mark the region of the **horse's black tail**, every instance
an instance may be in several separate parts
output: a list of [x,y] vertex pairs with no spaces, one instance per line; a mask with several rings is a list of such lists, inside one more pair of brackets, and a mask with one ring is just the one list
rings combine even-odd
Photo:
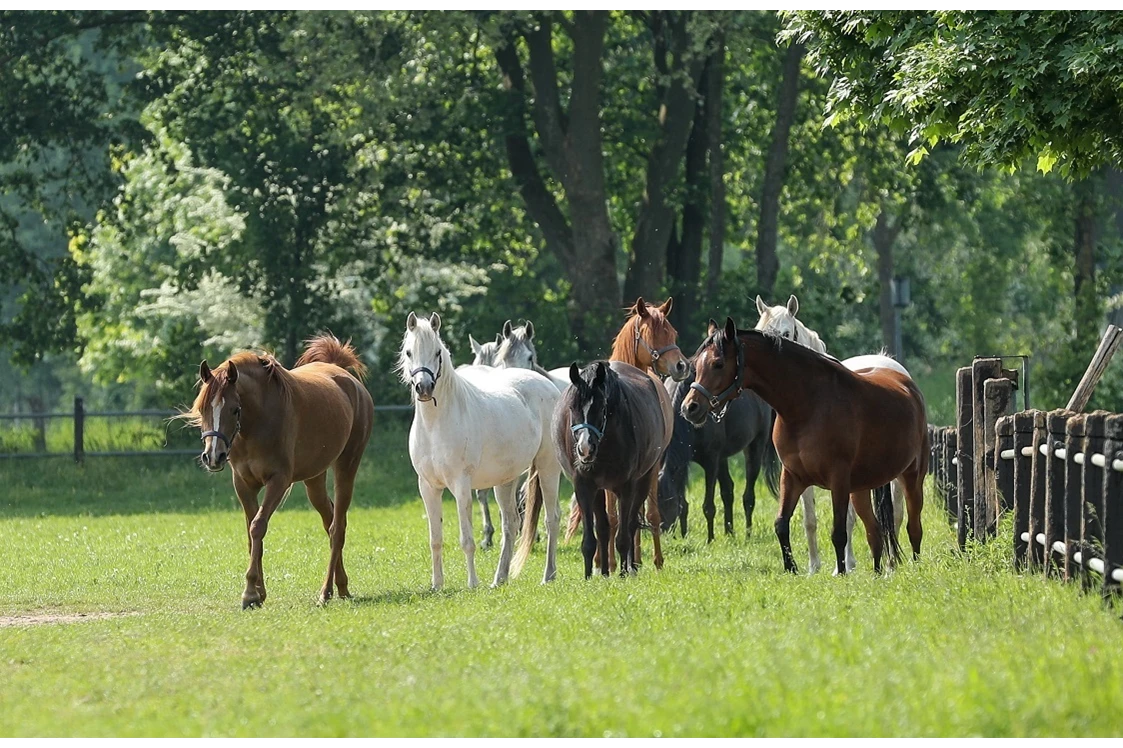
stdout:
[[779,497],[779,478],[781,466],[773,440],[773,435],[776,413],[772,410],[767,435],[767,442],[764,449],[762,462],[766,485],[775,497]]
[[896,565],[900,558],[901,552],[900,545],[896,533],[891,483],[875,489],[874,494],[875,514],[884,542],[883,546],[887,552],[890,566]]
[[525,484],[526,490],[526,499],[522,530],[517,549],[511,564],[511,578],[518,576],[529,557],[536,537],[539,516],[543,501],[539,475],[537,469],[532,469]]

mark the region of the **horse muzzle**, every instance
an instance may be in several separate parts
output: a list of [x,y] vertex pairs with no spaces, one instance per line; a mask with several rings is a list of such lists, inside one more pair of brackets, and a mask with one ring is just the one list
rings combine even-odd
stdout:
[[704,424],[708,409],[700,402],[701,398],[691,393],[684,401],[680,409],[680,413],[687,421],[696,426],[700,426]]
[[228,461],[228,453],[222,452],[212,456],[209,450],[204,450],[200,456],[200,461],[204,468],[210,472],[215,473],[222,472]]

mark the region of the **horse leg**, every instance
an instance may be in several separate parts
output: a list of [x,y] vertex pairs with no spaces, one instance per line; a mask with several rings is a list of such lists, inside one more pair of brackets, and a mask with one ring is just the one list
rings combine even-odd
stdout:
[[891,482],[891,490],[894,512],[894,531],[898,538],[905,516],[905,497],[902,479],[898,478]]
[[267,532],[270,518],[283,501],[292,485],[287,475],[275,478],[265,484],[265,492],[263,502],[250,524],[249,532],[250,540],[250,563],[246,575],[246,585],[242,598],[242,609],[262,606],[266,598],[266,590],[262,571],[263,539]]
[[746,538],[751,537],[753,515],[756,501],[755,492],[755,487],[762,468],[763,456],[759,454],[762,450],[756,446],[765,442],[761,439],[757,439],[743,452],[745,467],[746,483],[743,495],[743,504],[746,520]]
[[809,563],[809,574],[813,575],[820,569],[821,563],[819,552],[817,531],[818,527],[815,506],[815,491],[813,487],[809,487],[802,493],[803,517],[804,527],[808,543]]
[[861,519],[865,527],[867,540],[873,558],[874,570],[876,574],[882,574],[882,555],[884,548],[884,539],[881,528],[877,521],[872,504],[870,490],[854,492],[850,496],[850,516],[857,514]]
[[634,539],[639,530],[638,515],[640,507],[636,502],[642,500],[643,493],[639,487],[642,481],[638,485],[634,482],[624,488],[618,499],[620,518],[620,527],[615,540],[618,560],[620,565],[620,576],[626,576],[637,571],[635,562]]
[[[319,475],[304,482],[308,498],[310,503],[320,515],[324,529],[329,539],[329,549],[332,543],[332,535],[331,530],[333,519],[333,506],[326,489],[326,480],[327,476],[326,471]],[[328,572],[319,597],[321,604],[327,602],[332,596],[334,583],[338,581],[339,575],[339,568],[329,562]],[[342,585],[346,589],[346,580]]]
[[512,481],[504,485],[495,487],[496,501],[499,507],[501,526],[501,536],[500,555],[493,582],[491,587],[497,587],[507,581],[509,573],[509,569],[518,528],[519,516],[515,494],[517,481]]
[[442,550],[443,543],[442,502],[443,488],[435,486],[419,475],[418,481],[419,490],[425,507],[429,530],[432,565],[432,576],[431,585],[433,589],[440,589],[443,585],[443,573]]
[[924,473],[918,467],[916,462],[901,476],[908,512],[907,530],[912,548],[914,561],[919,558],[923,534],[921,516],[924,501],[923,494],[923,487]]
[[[361,449],[357,454],[351,455],[345,453],[336,463],[333,469],[334,487],[333,518],[329,532],[331,543],[331,562],[329,566],[329,573],[334,569],[335,584],[340,598],[350,598],[349,581],[344,569],[343,552],[346,538],[347,514],[353,496],[354,482],[362,455]],[[328,598],[331,593],[330,586],[325,588]]]
[[681,505],[679,519],[681,537],[686,538],[687,534],[688,526],[687,520],[689,508],[685,490],[681,500]]
[[[602,489],[598,489],[593,504],[593,510],[595,514],[597,549],[600,571],[603,576],[610,575],[609,549],[612,536],[611,531],[611,521],[607,510],[608,492]],[[586,526],[590,522],[586,517]]]
[[614,555],[614,545],[613,540],[617,535],[619,531],[620,520],[619,515],[619,497],[614,493],[609,491],[605,491],[605,505],[607,514],[609,521],[609,533],[607,537],[609,541],[607,551],[608,555],[607,559],[609,570],[612,571],[616,569],[618,560]]
[[574,499],[577,503],[584,518],[583,527],[582,552],[585,566],[585,578],[589,579],[592,575],[594,560],[596,555],[598,539],[594,530],[595,518],[595,513],[594,505],[597,501],[598,490],[584,483],[580,483],[575,488]]
[[792,573],[797,573],[798,569],[793,557],[790,540],[790,520],[801,492],[806,487],[784,467],[780,477],[780,508],[774,527],[781,549],[785,570]]
[[846,530],[847,538],[845,549],[845,560],[847,571],[853,571],[856,567],[856,559],[854,555],[852,538],[853,536],[853,529],[856,523],[856,515],[854,507],[851,505],[847,512]]
[[703,507],[703,512],[707,521],[707,543],[712,543],[714,539],[714,522],[716,511],[714,500],[715,486],[717,478],[717,464],[707,463],[703,465],[705,477],[705,493]]
[[646,520],[651,528],[653,544],[653,559],[656,569],[662,569],[664,561],[661,549],[661,517],[658,504],[658,465],[650,472],[649,485],[647,493],[647,507]]
[[849,486],[842,484],[837,484],[831,488],[833,515],[831,540],[836,553],[836,574],[843,574],[847,573],[846,560],[846,547],[849,534],[847,530],[848,513],[850,505],[850,497]]
[[486,550],[493,547],[493,539],[494,529],[490,515],[488,494],[491,489],[481,489],[474,492],[477,500],[480,505],[483,524],[483,532],[479,547]]
[[726,536],[734,534],[733,523],[733,493],[734,487],[732,478],[729,471],[728,459],[720,459],[718,463],[718,481],[722,499],[724,512],[724,528]]
[[[456,500],[460,532],[459,537],[461,549],[464,554],[467,568],[468,588],[476,588],[479,583],[475,563],[475,555],[476,545],[472,530],[471,518],[472,508],[472,492],[469,480],[465,475],[458,481],[457,485],[450,487]],[[503,567],[501,554],[500,565],[504,579],[509,570]],[[510,549],[508,545],[508,566],[510,557]],[[506,525],[504,521],[504,531],[506,532]]]
[[[259,509],[257,496],[262,488],[261,484],[253,483],[245,480],[235,472],[233,476],[233,483],[238,500],[242,507],[245,519],[247,540],[247,549],[250,556],[252,567],[252,557],[253,545],[250,530],[251,524]],[[258,597],[263,599],[264,588],[262,588]],[[247,592],[250,587],[247,583]],[[244,592],[243,599],[246,597]]]
[[552,467],[545,470],[539,467],[538,478],[542,501],[544,505],[547,537],[547,554],[546,565],[543,578],[543,583],[551,581],[556,577],[557,569],[557,549],[560,530],[560,508],[559,489],[560,469],[552,455],[548,455],[546,459],[552,461]]

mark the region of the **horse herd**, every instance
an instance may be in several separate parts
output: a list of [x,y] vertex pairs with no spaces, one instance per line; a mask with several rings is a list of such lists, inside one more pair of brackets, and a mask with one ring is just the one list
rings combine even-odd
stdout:
[[[781,503],[775,527],[786,571],[797,572],[789,535],[790,516],[802,495],[811,573],[819,568],[813,486],[831,491],[836,574],[855,568],[849,537],[856,517],[862,520],[878,574],[884,550],[892,567],[898,560],[897,534],[908,505],[907,530],[914,557],[921,551],[922,481],[927,471],[928,443],[924,399],[903,365],[879,353],[838,361],[797,317],[798,301],[793,295],[786,305],[770,307],[757,297],[760,318],[754,330],[739,330],[729,317],[723,327],[711,320],[705,338],[692,358],[683,354],[668,318],[673,300],[657,305],[636,299],[607,359],[547,371],[538,364],[532,323],[505,326],[494,342],[481,344],[469,337],[475,361],[456,368],[441,337],[441,317],[409,314],[396,367],[415,404],[408,450],[428,519],[433,588],[444,585],[441,503],[445,488],[455,497],[469,587],[478,586],[471,506],[478,499],[484,518],[484,548],[494,540],[487,495],[492,488],[499,509],[500,549],[493,587],[518,574],[531,552],[544,509],[546,542],[545,583],[556,577],[561,515],[558,483],[563,472],[575,488],[569,533],[583,525],[584,574],[635,573],[640,564],[639,533],[645,523],[652,531],[654,566],[662,567],[661,532],[675,525],[687,534],[686,476],[690,460],[704,468],[707,539],[714,540],[715,485],[723,495],[725,532],[733,534],[733,486],[727,458],[744,454],[746,532],[751,531],[756,479],[761,472]],[[313,339],[291,371],[268,354],[238,353],[213,370],[201,363],[199,392],[185,418],[203,432],[202,466],[213,472],[231,464],[235,491],[245,515],[250,558],[242,608],[261,606],[266,597],[262,563],[263,540],[271,517],[295,482],[302,481],[330,539],[330,560],[319,600],[350,596],[342,554],[355,476],[372,428],[374,405],[361,380],[366,371],[352,347],[326,335]],[[334,501],[326,493],[326,470],[334,469]],[[516,487],[525,475],[525,505],[520,513]]]

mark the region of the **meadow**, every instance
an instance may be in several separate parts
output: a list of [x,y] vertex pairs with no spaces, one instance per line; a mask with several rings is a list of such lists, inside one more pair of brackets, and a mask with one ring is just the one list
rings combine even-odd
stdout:
[[[692,483],[692,531],[665,541],[666,567],[658,572],[648,564],[637,577],[584,580],[577,543],[561,546],[558,581],[541,586],[543,554],[537,551],[522,576],[503,588],[467,590],[451,500],[445,504],[445,590],[432,593],[426,523],[405,449],[404,426],[383,425],[366,455],[350,517],[346,559],[354,599],[315,605],[327,561],[327,540],[299,485],[271,524],[264,559],[269,596],[264,609],[242,612],[239,602],[247,559],[243,521],[230,487],[230,474],[207,475],[189,460],[172,458],[101,458],[80,467],[63,460],[0,463],[0,736],[268,736],[279,735],[606,736],[927,736],[1118,735],[1123,689],[1120,611],[1072,587],[1012,573],[1008,526],[997,541],[960,555],[937,499],[928,492],[924,557],[883,578],[874,576],[864,539],[855,544],[860,569],[844,578],[784,574],[771,524],[776,502],[763,493],[750,539],[742,533],[705,545],[700,482]],[[481,579],[490,579],[498,552],[477,553]],[[820,545],[829,549],[830,522],[821,508]],[[797,561],[807,564],[802,530],[793,532]]]

